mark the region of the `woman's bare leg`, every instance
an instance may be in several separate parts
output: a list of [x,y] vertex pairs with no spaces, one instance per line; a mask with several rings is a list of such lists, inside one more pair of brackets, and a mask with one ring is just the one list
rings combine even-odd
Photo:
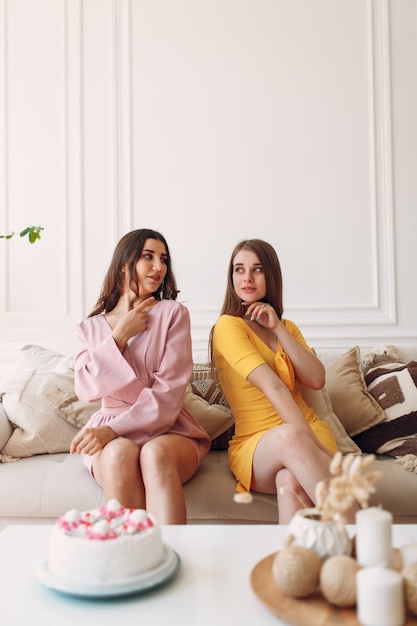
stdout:
[[288,469],[285,468],[278,471],[276,477],[276,488],[278,507],[279,524],[288,524],[296,512],[301,508],[306,508],[313,507],[314,505],[293,475]]
[[[290,480],[293,491],[301,496],[304,501],[315,503],[315,487],[318,482],[330,478],[329,465],[332,455],[324,452],[320,449],[306,431],[291,424],[283,424],[268,431],[261,439],[256,448],[253,459],[253,471],[251,489],[266,493],[277,493],[280,505],[279,516],[280,523],[286,523],[291,518],[295,511],[304,507],[300,501],[296,504],[297,497],[290,498],[288,487],[286,496],[279,493],[280,482]],[[285,469],[289,472],[279,478],[279,473]]]
[[179,435],[165,434],[151,440],[143,446],[140,456],[140,466],[145,487],[147,510],[151,512],[161,524],[185,524],[187,520],[186,506],[182,484],[189,480],[198,469],[198,462],[194,447],[186,438]]
[[128,439],[120,437],[111,441],[99,452],[94,456],[93,465],[93,470],[95,479],[103,488],[105,497],[107,501],[114,498],[118,500],[122,505],[128,508],[145,508],[145,491],[139,467],[139,460],[140,450],[137,444]]

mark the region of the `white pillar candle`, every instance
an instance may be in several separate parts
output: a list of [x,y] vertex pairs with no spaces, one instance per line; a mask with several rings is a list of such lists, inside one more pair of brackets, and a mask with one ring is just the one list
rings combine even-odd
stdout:
[[371,507],[356,512],[356,557],[357,561],[361,567],[366,567],[376,565],[391,565],[393,560],[392,539],[392,523],[393,519],[391,513],[376,507]]
[[360,623],[364,626],[402,626],[405,621],[405,606],[403,586],[403,580],[400,573],[390,569],[382,567],[367,567],[358,571],[356,575],[357,599],[357,616]]

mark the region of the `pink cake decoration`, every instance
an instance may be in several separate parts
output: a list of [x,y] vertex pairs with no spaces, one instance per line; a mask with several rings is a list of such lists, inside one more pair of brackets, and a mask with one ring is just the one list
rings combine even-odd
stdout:
[[145,510],[141,509],[129,509],[122,506],[117,500],[113,499],[106,504],[102,505],[97,509],[90,511],[81,512],[76,509],[71,510],[57,520],[57,525],[68,534],[74,536],[83,537],[90,540],[101,540],[116,539],[122,535],[133,535],[144,531],[152,527],[155,524]]

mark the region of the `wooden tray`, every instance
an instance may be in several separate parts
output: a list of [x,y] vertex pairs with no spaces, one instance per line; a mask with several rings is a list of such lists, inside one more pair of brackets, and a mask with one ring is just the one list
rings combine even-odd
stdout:
[[[272,574],[272,563],[277,552],[266,557],[257,564],[252,571],[250,580],[252,588],[259,599],[273,614],[292,626],[361,626],[357,618],[356,608],[342,609],[330,605],[319,592],[304,599],[297,599],[286,596],[277,585]],[[417,626],[417,617],[407,615],[404,626]]]

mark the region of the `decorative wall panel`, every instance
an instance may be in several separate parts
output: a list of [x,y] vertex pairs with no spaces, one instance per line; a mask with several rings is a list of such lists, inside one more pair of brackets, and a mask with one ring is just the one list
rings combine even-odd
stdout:
[[0,234],[34,223],[45,227],[41,241],[31,245],[21,239],[0,240],[0,369],[10,366],[21,343],[39,343],[63,351],[74,350],[74,325],[93,308],[116,241],[131,228],[153,227],[167,235],[182,299],[190,309],[194,349],[206,354],[208,334],[222,306],[229,255],[238,240],[257,236],[271,242],[278,251],[283,269],[285,315],[298,323],[308,340],[318,347],[408,342],[417,336],[416,297],[407,280],[409,270],[417,264],[417,252],[411,236],[417,189],[413,178],[402,173],[416,163],[417,43],[415,3],[383,0],[291,0],[152,0],[0,0]]

